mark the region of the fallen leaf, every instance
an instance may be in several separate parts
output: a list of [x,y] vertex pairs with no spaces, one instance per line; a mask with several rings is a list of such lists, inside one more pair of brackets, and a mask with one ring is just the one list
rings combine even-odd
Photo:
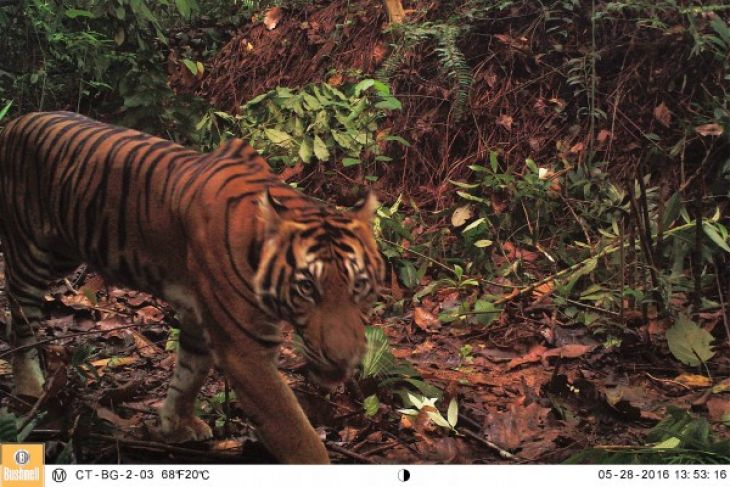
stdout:
[[511,132],[512,129],[513,119],[511,116],[506,114],[501,114],[496,121],[496,123],[506,129],[506,130]]
[[440,323],[437,317],[428,311],[421,307],[416,307],[414,310],[414,321],[418,327],[425,331],[429,331],[429,329],[438,328],[440,327]]
[[664,102],[663,102],[656,106],[654,110],[654,115],[657,120],[665,127],[669,127],[671,123],[671,113],[668,108]]
[[346,426],[345,428],[338,433],[341,441],[346,443],[350,443],[354,441],[357,437],[360,431],[359,429],[350,426]]
[[458,228],[466,223],[472,216],[472,208],[470,204],[467,204],[460,207],[456,208],[451,217],[451,222],[453,226]]
[[144,324],[155,324],[160,322],[164,318],[164,314],[159,308],[155,306],[150,305],[135,311],[135,317],[140,320]]
[[587,345],[575,343],[573,344],[568,344],[548,351],[542,356],[546,358],[549,357],[558,356],[564,358],[577,358],[588,353],[594,349],[596,345]]
[[276,28],[283,16],[283,10],[279,7],[273,7],[268,10],[264,16],[263,23],[268,30],[272,30]]
[[603,130],[600,130],[597,136],[597,141],[600,143],[604,143],[609,140],[613,138],[613,135],[611,131],[605,129],[601,129]]
[[129,329],[127,333],[130,333],[133,338],[139,354],[143,357],[148,358],[152,358],[158,356],[162,354],[162,349],[152,342],[147,338],[145,336],[134,330]]
[[585,145],[583,142],[579,142],[575,144],[568,151],[572,154],[577,154],[584,151],[585,149]]
[[714,386],[713,385],[712,391],[713,393],[718,394],[725,392],[730,392],[730,377],[728,377],[720,382]]
[[113,358],[100,359],[90,362],[91,365],[99,369],[120,367],[134,364],[140,361],[135,357],[111,357]]
[[99,418],[107,421],[113,424],[121,429],[126,429],[133,425],[134,421],[127,419],[121,417],[112,411],[104,407],[99,407],[96,409],[96,413]]
[[716,123],[709,123],[711,124],[706,124],[695,127],[695,132],[702,136],[720,136],[724,131],[723,127]]
[[708,387],[712,385],[712,381],[707,377],[702,375],[694,374],[681,374],[674,379],[674,380],[688,387],[701,388]]
[[720,422],[725,422],[728,415],[730,415],[730,399],[721,397],[713,397],[708,400],[706,404],[708,411],[709,420]]
[[715,353],[711,348],[711,343],[714,337],[695,323],[686,315],[680,314],[674,325],[666,332],[667,343],[672,354],[675,358],[689,366],[696,367],[713,357]]
[[505,449],[515,449],[541,436],[551,409],[541,407],[536,402],[524,407],[519,400],[518,402],[510,405],[508,411],[502,412],[490,412],[486,417],[484,422],[485,426],[484,430],[488,439]]

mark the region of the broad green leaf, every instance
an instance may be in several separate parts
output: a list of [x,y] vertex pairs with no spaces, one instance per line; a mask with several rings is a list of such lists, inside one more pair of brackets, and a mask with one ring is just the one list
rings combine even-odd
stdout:
[[192,7],[188,0],[175,0],[175,4],[180,15],[188,20],[190,18],[192,11]]
[[72,19],[80,17],[91,18],[96,18],[95,14],[90,11],[81,9],[67,9],[65,12],[65,16]]
[[329,160],[330,154],[328,149],[324,141],[317,135],[314,135],[314,140],[313,147],[315,156],[321,161],[325,161]]
[[290,135],[280,130],[267,128],[263,130],[267,138],[275,144],[280,146],[285,145],[292,140]]
[[197,75],[198,69],[197,63],[189,59],[183,59],[182,62],[188,69],[193,75]]
[[299,149],[298,154],[302,161],[306,163],[310,163],[314,154],[313,149],[312,140],[308,137],[304,137],[300,145]]
[[484,248],[489,247],[493,245],[493,241],[488,239],[482,239],[475,242],[474,241],[474,246],[478,248]]
[[339,146],[345,149],[350,150],[354,149],[353,142],[351,138],[347,135],[336,130],[332,130],[331,133],[332,137]]
[[473,311],[478,314],[474,315],[478,322],[483,325],[488,325],[495,321],[500,315],[502,311],[501,309],[496,307],[491,301],[483,300],[477,300],[474,304]]
[[414,265],[409,261],[401,261],[399,269],[399,276],[401,281],[406,287],[411,288],[415,287],[418,282],[417,275],[417,271]]
[[366,417],[371,417],[375,415],[378,411],[380,403],[377,395],[373,394],[364,399],[363,405]]
[[353,92],[354,96],[358,97],[364,91],[371,87],[375,84],[375,80],[371,79],[365,79],[357,83],[353,88]]
[[713,339],[711,334],[697,325],[684,314],[680,314],[674,325],[666,332],[667,343],[672,354],[683,363],[690,366],[698,366],[706,362],[715,355],[711,348],[711,343]]
[[384,138],[384,140],[389,141],[399,142],[401,144],[406,147],[411,147],[411,144],[404,138],[400,136],[396,135],[389,135]]
[[704,223],[703,226],[704,233],[719,247],[725,251],[730,253],[730,247],[725,240],[720,234],[714,224]]
[[664,212],[662,216],[662,228],[666,231],[673,222],[678,218],[680,210],[682,205],[681,196],[680,192],[676,192],[666,201]]
[[342,164],[344,167],[348,167],[356,165],[361,164],[361,163],[360,159],[346,157],[342,159]]
[[394,97],[386,97],[381,101],[376,103],[374,107],[389,110],[400,110],[402,107],[402,103]]
[[657,449],[673,449],[679,447],[681,443],[680,439],[676,437],[670,437],[665,440],[660,442],[653,445],[652,448]]

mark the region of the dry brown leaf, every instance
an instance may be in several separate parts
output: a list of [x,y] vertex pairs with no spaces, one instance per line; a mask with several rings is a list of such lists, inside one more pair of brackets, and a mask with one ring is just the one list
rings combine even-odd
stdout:
[[451,222],[453,226],[458,228],[466,223],[473,215],[472,208],[470,204],[466,204],[455,209],[451,217]]
[[357,437],[360,431],[360,429],[349,426],[347,426],[338,433],[341,441],[346,443],[350,443],[354,441]]
[[283,16],[283,10],[279,7],[273,7],[268,10],[264,16],[263,23],[268,30],[274,30],[280,22]]
[[599,143],[604,143],[613,138],[613,135],[611,131],[605,129],[601,129],[603,130],[600,130],[596,138]]
[[513,117],[504,113],[497,118],[496,123],[506,129],[506,130],[511,132],[512,128],[513,121]]
[[[304,167],[301,162],[297,162],[294,166],[288,166],[283,169],[279,177],[285,181],[286,181],[302,173]],[[328,83],[331,84],[333,83]]]
[[127,419],[121,417],[112,411],[104,407],[99,407],[96,409],[96,413],[99,418],[107,421],[113,424],[121,429],[126,429],[133,425],[134,421]]
[[162,353],[162,349],[152,342],[142,334],[134,330],[129,329],[128,331],[132,336],[136,345],[138,353],[143,357],[148,358],[152,358],[158,356]]
[[575,144],[568,151],[572,154],[578,154],[584,151],[585,149],[585,145],[583,142],[579,142]]
[[541,345],[534,345],[528,353],[520,357],[511,360],[507,365],[507,370],[510,370],[524,364],[528,363],[532,363],[539,362],[543,356],[548,350],[547,348]]
[[726,417],[730,414],[730,398],[716,396],[709,399],[706,404],[708,411],[709,420],[720,422],[727,421]]
[[437,380],[446,382],[455,381],[461,385],[473,385],[471,386],[486,385],[496,386],[500,384],[496,383],[491,375],[472,371],[468,372],[444,369],[422,368],[419,367],[418,370],[424,378]]
[[709,123],[711,124],[706,124],[695,127],[695,132],[702,136],[720,136],[724,131],[723,127],[716,123]]
[[671,124],[671,113],[664,101],[654,108],[654,113],[655,118],[664,126],[668,128]]
[[575,343],[573,344],[568,344],[548,351],[542,356],[546,358],[549,357],[558,356],[564,358],[577,358],[588,353],[594,349],[596,345],[587,345]]
[[140,361],[135,357],[111,357],[113,358],[100,359],[90,362],[91,365],[99,369],[120,367],[134,364]]
[[163,319],[164,315],[162,311],[156,306],[149,305],[136,311],[135,316],[144,324],[157,324]]
[[440,328],[440,323],[438,318],[428,311],[421,307],[415,307],[413,315],[415,324],[420,328],[425,331],[429,331],[429,329]]
[[707,377],[702,375],[694,374],[681,374],[674,379],[674,380],[688,387],[697,388],[711,387],[712,381]]

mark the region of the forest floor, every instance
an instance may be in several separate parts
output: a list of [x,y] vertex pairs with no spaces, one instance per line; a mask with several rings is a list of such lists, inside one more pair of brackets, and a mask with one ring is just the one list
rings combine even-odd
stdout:
[[[531,304],[511,306],[509,317],[483,330],[438,324],[438,309],[459,296],[446,290],[402,315],[376,317],[375,324],[386,330],[395,358],[411,363],[421,377],[444,391],[441,409],[454,397],[459,407],[458,435],[438,426],[422,414],[415,418],[400,414],[383,393],[378,413],[368,418],[361,403],[365,382],[354,382],[327,396],[297,373],[304,364],[291,341],[281,350],[280,367],[311,419],[326,441],[336,463],[489,463],[560,462],[585,447],[600,445],[629,446],[643,445],[643,436],[674,406],[711,419],[716,433],[726,437],[728,429],[718,422],[730,405],[730,379],[715,385],[714,392],[707,376],[689,374],[669,355],[663,335],[667,322],[660,320],[629,327],[620,347],[611,348],[597,342],[586,328],[557,321],[549,299],[539,295]],[[33,410],[45,412],[30,438],[47,442],[50,452],[72,438],[74,456],[78,462],[270,462],[232,396],[226,401],[226,384],[219,370],[211,374],[199,397],[199,412],[214,429],[215,439],[207,442],[172,446],[161,443],[155,434],[156,410],[162,403],[174,363],[174,347],[169,346],[171,324],[175,323],[171,310],[148,294],[107,287],[99,277],[92,275],[82,283],[62,282],[48,295],[53,314],[41,335],[50,385]],[[0,347],[0,386],[5,393],[1,405],[28,410],[32,405],[12,397],[7,343]],[[720,354],[707,365],[713,377],[730,377],[730,356]],[[719,324],[720,316],[706,316],[704,322]]]

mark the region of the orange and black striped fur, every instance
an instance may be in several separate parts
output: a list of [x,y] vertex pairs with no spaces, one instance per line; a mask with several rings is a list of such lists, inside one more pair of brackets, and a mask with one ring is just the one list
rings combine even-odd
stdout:
[[[236,138],[207,155],[137,131],[104,124],[71,112],[31,113],[10,122],[0,134],[0,231],[6,262],[6,288],[11,308],[13,345],[19,347],[34,344],[34,328],[41,323],[43,296],[49,282],[68,273],[84,261],[109,281],[152,293],[170,302],[182,319],[177,366],[160,416],[162,433],[172,442],[210,438],[211,428],[193,414],[194,399],[214,361],[230,377],[242,406],[271,452],[283,463],[326,463],[328,459],[325,448],[276,368],[275,358],[281,341],[280,321],[290,322],[301,337],[313,377],[330,387],[350,376],[365,349],[363,326],[383,272],[383,263],[373,238],[371,224],[376,202],[373,196],[350,212],[340,212],[309,199],[282,182],[252,148]],[[16,393],[32,396],[41,395],[44,381],[38,350],[31,346],[18,351],[13,358]]]

